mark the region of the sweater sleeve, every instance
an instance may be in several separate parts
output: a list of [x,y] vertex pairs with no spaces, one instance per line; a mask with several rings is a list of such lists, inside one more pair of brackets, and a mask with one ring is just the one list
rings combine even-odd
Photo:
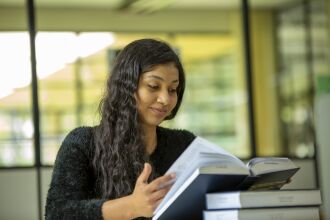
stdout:
[[94,219],[103,219],[101,210],[102,204],[106,201],[101,199],[90,199],[89,197],[91,189],[91,175],[90,160],[88,157],[88,145],[90,141],[91,132],[86,132],[89,128],[79,128],[72,131],[64,140],[60,148],[55,162],[50,186],[47,197],[46,206],[46,211],[45,216],[47,220],[56,219],[77,219],[81,220]]

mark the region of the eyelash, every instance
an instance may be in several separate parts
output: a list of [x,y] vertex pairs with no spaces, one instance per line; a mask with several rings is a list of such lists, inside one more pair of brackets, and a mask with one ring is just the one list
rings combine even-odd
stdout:
[[[149,85],[147,86],[153,90],[157,90],[159,87],[160,86],[154,85]],[[169,93],[176,93],[177,91],[177,89],[169,89]]]
[[158,89],[159,87],[156,85],[148,85],[148,87],[154,90]]
[[172,93],[176,93],[178,91],[175,89],[169,89],[169,92]]

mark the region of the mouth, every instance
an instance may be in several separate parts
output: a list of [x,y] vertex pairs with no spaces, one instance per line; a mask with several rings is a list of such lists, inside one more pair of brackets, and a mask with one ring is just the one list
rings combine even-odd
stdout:
[[165,109],[160,108],[150,107],[150,110],[158,117],[164,117],[166,116],[168,111]]

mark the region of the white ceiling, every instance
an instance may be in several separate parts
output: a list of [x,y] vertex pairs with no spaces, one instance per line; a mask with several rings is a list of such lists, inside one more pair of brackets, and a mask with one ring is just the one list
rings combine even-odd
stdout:
[[[35,0],[35,5],[43,7],[65,7],[84,8],[88,7],[99,8],[97,7],[103,8],[116,9],[121,8],[126,5],[128,8],[143,9],[148,9],[158,10],[166,8],[169,9],[218,9],[239,8],[241,4],[241,0]],[[288,5],[300,0],[250,0],[251,7],[258,8],[275,8]],[[0,6],[11,6],[24,5],[27,0],[0,0]]]

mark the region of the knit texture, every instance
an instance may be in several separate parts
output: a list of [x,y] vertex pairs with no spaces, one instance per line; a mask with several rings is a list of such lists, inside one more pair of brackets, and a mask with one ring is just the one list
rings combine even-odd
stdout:
[[[51,183],[48,192],[46,204],[46,211],[45,216],[47,220],[53,219],[60,220],[68,219],[72,220],[76,219],[78,220],[103,219],[101,209],[102,205],[107,200],[99,198],[101,192],[96,186],[96,179],[93,173],[92,164],[93,154],[95,146],[93,139],[93,127],[79,127],[70,132],[64,140],[59,150],[54,166]],[[193,140],[196,136],[186,130],[176,130],[159,127],[157,127],[157,146],[150,158],[150,162],[158,175],[163,175],[172,164]]]

